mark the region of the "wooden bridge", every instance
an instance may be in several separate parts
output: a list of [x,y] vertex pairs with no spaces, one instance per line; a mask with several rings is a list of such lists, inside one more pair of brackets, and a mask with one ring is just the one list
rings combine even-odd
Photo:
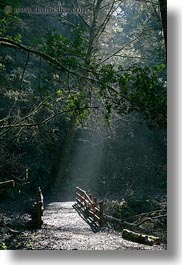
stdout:
[[103,205],[103,201],[98,201],[97,198],[92,196],[92,194],[88,194],[87,192],[83,190],[78,187],[76,187],[76,202],[73,206],[73,207],[79,214],[90,226],[94,232],[98,231],[100,227],[102,227],[104,222]]
[[[142,231],[140,225],[147,221],[152,220],[158,218],[166,216],[167,215],[160,215],[152,218],[145,215],[151,214],[155,214],[158,212],[164,211],[164,209],[156,211],[145,213],[144,219],[134,223],[129,223],[125,220],[132,218],[130,217],[124,220],[121,220],[108,215],[104,214],[104,205],[103,201],[98,201],[98,199],[84,190],[76,186],[76,202],[73,206],[71,202],[69,207],[75,209],[82,218],[91,228],[94,233],[99,231],[101,227],[107,226],[107,222],[116,222],[121,225],[122,230],[122,238],[139,243],[148,245],[152,246],[155,244],[161,244],[161,238],[151,235],[141,233]],[[38,229],[42,228],[43,221],[44,201],[42,192],[39,186],[38,187],[34,205],[32,212],[33,227]],[[70,223],[70,228],[67,224],[66,226],[69,234],[69,229],[74,230],[75,225],[78,229],[79,220],[74,215],[74,211],[69,209],[70,217],[61,210],[59,211],[56,210],[55,215],[51,218],[51,224],[57,218],[59,225],[60,221],[59,219],[63,219],[64,223]],[[15,180],[10,180],[8,181],[0,182],[0,190],[4,190],[15,187]],[[144,213],[139,214],[140,218]],[[138,230],[137,233],[133,231]],[[84,227],[83,223],[81,227]],[[76,218],[78,220],[75,222]]]
[[[103,202],[104,201],[98,201],[98,199],[85,191],[78,187],[76,187],[76,202],[73,206],[73,207],[78,213],[85,221],[85,222],[89,224],[91,228],[94,232],[98,231],[103,225],[104,223]],[[44,204],[43,195],[41,191],[40,186],[37,191],[36,201],[34,206],[33,216],[33,220],[35,224],[35,227],[39,229],[42,227],[43,221],[42,217],[43,217]]]

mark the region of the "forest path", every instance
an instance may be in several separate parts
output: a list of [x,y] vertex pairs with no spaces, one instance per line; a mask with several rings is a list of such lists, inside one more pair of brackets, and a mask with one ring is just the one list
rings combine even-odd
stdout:
[[35,249],[70,250],[113,250],[134,249],[139,250],[143,249],[150,250],[150,249],[157,250],[164,248],[161,246],[148,246],[132,242],[122,239],[121,233],[110,230],[105,230],[95,233],[94,234],[89,225],[84,221],[72,207],[75,202],[73,201],[67,202],[63,202],[58,201],[58,202],[49,202],[45,208],[43,219],[44,224],[42,229],[33,231],[31,233],[32,248]]

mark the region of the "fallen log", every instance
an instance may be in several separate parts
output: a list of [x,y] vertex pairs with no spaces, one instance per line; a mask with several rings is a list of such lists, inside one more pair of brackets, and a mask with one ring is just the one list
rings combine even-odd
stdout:
[[129,228],[130,229],[135,228],[138,226],[134,223],[130,223],[126,221],[120,219],[107,215],[104,214],[105,221],[106,220],[110,222],[115,223],[116,223],[122,226]]
[[6,181],[0,182],[0,189],[2,189],[13,188],[15,185],[15,181],[13,180],[10,180]]
[[126,229],[124,229],[122,233],[122,238],[127,240],[142,244],[144,244],[152,246],[155,244],[160,244],[160,240],[161,241],[159,237],[156,237],[151,235],[147,235],[139,233],[134,232]]

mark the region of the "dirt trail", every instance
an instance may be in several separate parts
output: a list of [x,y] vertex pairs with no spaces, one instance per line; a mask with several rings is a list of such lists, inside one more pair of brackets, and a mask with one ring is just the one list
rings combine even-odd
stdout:
[[75,202],[52,202],[47,205],[45,209],[43,218],[44,224],[42,229],[29,232],[25,232],[23,238],[28,238],[32,249],[72,250],[121,250],[125,249],[148,250],[158,250],[163,249],[163,246],[148,246],[123,240],[120,233],[109,230],[105,230],[95,233],[93,233],[90,227],[78,214],[72,207]]

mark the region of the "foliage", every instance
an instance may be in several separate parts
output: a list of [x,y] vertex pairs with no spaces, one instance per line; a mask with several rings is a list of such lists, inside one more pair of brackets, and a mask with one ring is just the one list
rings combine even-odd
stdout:
[[139,112],[143,113],[150,126],[155,126],[157,125],[161,127],[166,127],[167,117],[166,118],[167,100],[167,94],[165,76],[165,65],[155,65],[152,70],[149,66],[144,68],[134,67],[131,72],[127,73],[121,75],[119,80],[120,90],[120,96],[124,95],[129,101],[131,105],[130,111],[135,109],[135,105],[138,108]]
[[[162,195],[154,196],[140,200],[136,197],[130,197],[129,199],[125,199],[113,201],[109,200],[105,200],[105,207],[104,212],[107,217],[106,218],[108,226],[120,231],[126,228],[134,232],[145,233],[148,235],[153,235],[159,237],[162,242],[166,244],[167,238],[166,230],[167,220],[167,206],[166,197],[160,196]],[[108,217],[113,216],[110,218]]]
[[116,200],[117,201],[112,201],[106,200],[105,205],[105,214],[113,216],[115,218],[122,220],[124,220],[130,217],[132,217],[141,213],[145,213],[149,212],[154,211],[157,209],[157,205],[156,204],[153,200],[149,199],[147,199],[139,200],[137,197],[133,196],[133,197],[126,199],[127,200],[123,199],[122,200],[121,202]]
[[[102,154],[101,165],[97,164],[98,186],[94,189],[100,189],[120,192],[120,187],[129,184],[139,186],[145,183],[148,174],[148,182],[153,188],[158,181],[162,188],[166,188],[165,155],[159,159],[161,152],[156,148],[157,144],[165,153],[164,132],[166,125],[166,80],[164,62],[164,48],[160,24],[158,20],[158,6],[144,3],[135,3],[138,1],[119,1],[117,9],[114,1],[78,1],[78,4],[89,5],[88,14],[68,14],[49,16],[39,16],[19,14],[10,15],[1,10],[0,29],[0,37],[6,38],[6,43],[1,42],[0,59],[0,102],[1,106],[0,123],[1,151],[0,155],[1,163],[1,178],[11,178],[20,179],[20,183],[24,180],[26,168],[30,169],[29,174],[30,187],[25,187],[25,192],[35,190],[36,185],[41,185],[45,190],[54,182],[59,168],[61,151],[67,143],[70,123],[74,122],[78,133],[77,137],[84,141],[89,139],[81,134],[86,131],[88,133],[99,124],[98,120],[103,119],[116,132],[112,135],[102,127],[93,133],[93,137],[100,135],[83,153],[84,166],[92,156],[93,161],[88,165],[93,168],[96,155]],[[66,165],[65,174],[69,183],[69,175],[83,174],[81,165],[77,166],[76,170],[71,167],[71,162]],[[88,179],[79,179],[80,183],[88,185],[93,181],[93,173],[83,171]],[[129,120],[128,126],[122,124],[116,125],[117,117],[124,117]],[[69,145],[73,156],[77,144],[70,140]],[[144,148],[144,141],[153,142],[149,150]],[[22,44],[16,47],[8,46],[8,40],[14,40],[17,45]],[[140,127],[140,123],[147,124],[154,131],[150,133],[147,127]],[[70,1],[68,5],[71,7],[74,2]],[[139,164],[145,164],[145,170]],[[7,1],[3,1],[3,5],[7,5]],[[133,119],[137,121],[137,125],[133,123]],[[137,36],[142,32],[141,39]],[[141,130],[144,134],[140,139]],[[120,164],[121,156],[124,163]],[[32,1],[26,1],[30,6]],[[121,171],[124,176],[121,180]],[[143,56],[148,59],[143,60]],[[122,127],[122,136],[120,131]]]
[[[6,0],[2,0],[0,6],[0,17],[1,15],[0,24],[0,36],[6,36],[7,38],[16,40],[17,42],[21,42],[21,34],[18,32],[17,31],[18,24],[20,20],[19,19],[18,14],[14,13],[13,10],[14,8],[18,7],[19,3],[19,1],[18,0],[11,2],[13,1]],[[10,8],[10,12],[9,10],[8,8]],[[6,9],[7,7],[7,11]]]
[[[118,4],[118,8],[115,12],[115,18],[112,24],[111,22],[107,28],[108,32],[107,37],[110,36],[104,42],[105,54],[107,50],[108,57],[101,61],[109,60],[109,63],[119,64],[126,68],[136,66],[142,67],[147,66],[151,67],[156,64],[161,64],[165,63],[165,57],[164,40],[162,32],[162,25],[160,15],[160,9],[158,0],[150,1],[136,1],[130,0],[128,1],[120,1]],[[108,33],[112,31],[114,36]]]
[[7,250],[7,247],[5,243],[0,243],[0,250]]
[[101,83],[100,95],[104,98],[104,102],[107,113],[107,117],[109,118],[113,110],[121,114],[127,114],[133,111],[137,111],[143,114],[148,123],[149,127],[158,127],[165,128],[167,119],[166,115],[167,103],[167,90],[166,86],[165,65],[154,65],[153,68],[149,67],[133,67],[126,71],[120,65],[116,71],[113,64],[109,64],[107,65],[103,65],[99,72],[99,79]]

